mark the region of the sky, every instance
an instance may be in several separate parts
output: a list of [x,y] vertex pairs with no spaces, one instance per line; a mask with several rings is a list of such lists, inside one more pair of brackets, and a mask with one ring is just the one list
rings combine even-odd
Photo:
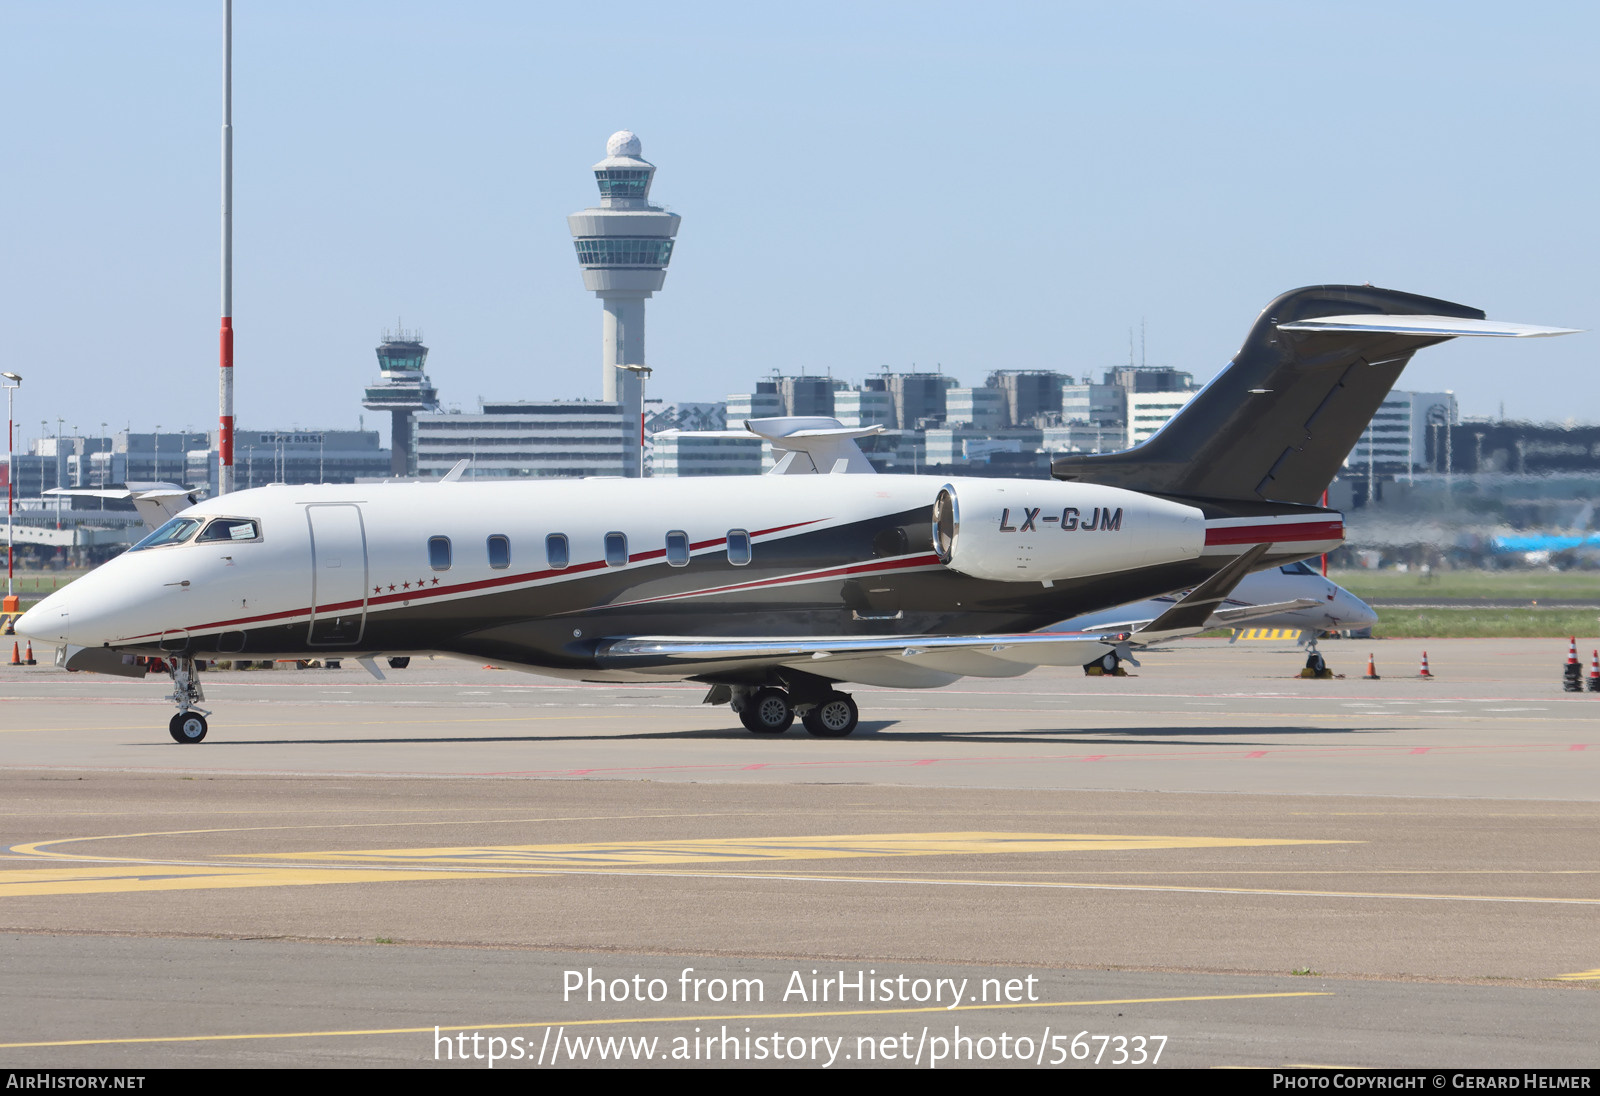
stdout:
[[[1462,340],[1418,354],[1399,387],[1456,391],[1463,413],[1600,422],[1600,233],[1597,224],[1600,5],[1585,2],[1185,3],[811,3],[807,5],[236,0],[234,15],[236,413],[242,428],[353,429],[381,333],[398,322],[423,330],[442,402],[470,412],[486,399],[599,398],[601,306],[583,287],[564,215],[598,202],[591,170],[612,131],[634,129],[658,170],[651,198],[684,217],[664,289],[647,304],[651,398],[716,401],[772,373],[825,373],[854,382],[883,369],[941,369],[971,385],[998,368],[1055,369],[1082,377],[1132,360],[1189,370],[1203,382],[1225,364],[1266,302],[1297,285],[1367,282],[1478,306],[1497,319],[1591,330],[1554,340]],[[24,375],[16,412],[24,438],[48,429],[213,427],[217,416],[222,2],[0,0],[0,91],[8,105],[0,189],[0,368]]]

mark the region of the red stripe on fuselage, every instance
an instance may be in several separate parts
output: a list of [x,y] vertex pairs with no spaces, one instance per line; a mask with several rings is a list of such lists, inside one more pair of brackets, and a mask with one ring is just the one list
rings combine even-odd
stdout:
[[937,554],[928,553],[919,556],[843,566],[815,571],[801,572],[762,580],[664,595],[635,601],[610,603],[607,608],[616,608],[773,587],[783,585],[804,583],[860,574],[917,569],[921,567],[941,565]]
[[1343,540],[1343,521],[1319,521],[1312,522],[1207,528],[1205,540],[1205,546],[1333,540]]
[[[576,575],[607,568],[603,559],[573,565],[560,569],[548,568],[540,571],[503,576],[429,589],[370,596],[361,601],[352,601],[186,626],[182,630],[194,633],[277,620],[289,620],[315,612],[326,615],[358,608],[378,606],[446,595],[472,592],[518,584],[536,582],[563,575]],[[750,532],[752,540],[818,523],[825,519],[814,519]],[[629,555],[629,564],[665,556],[664,548]],[[726,537],[693,543],[690,550],[699,550],[726,543]],[[159,636],[166,633],[158,632],[128,637],[120,642],[130,642]]]

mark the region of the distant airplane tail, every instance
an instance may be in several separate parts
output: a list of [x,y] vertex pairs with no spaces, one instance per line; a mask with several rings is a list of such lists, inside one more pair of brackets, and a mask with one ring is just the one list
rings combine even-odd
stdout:
[[1053,462],[1052,475],[1185,499],[1315,505],[1416,350],[1459,336],[1519,337],[1564,334],[1568,330],[1486,321],[1483,311],[1446,301],[1371,286],[1305,287],[1281,295],[1263,310],[1235,358],[1169,422],[1145,443],[1120,453],[1064,456]]

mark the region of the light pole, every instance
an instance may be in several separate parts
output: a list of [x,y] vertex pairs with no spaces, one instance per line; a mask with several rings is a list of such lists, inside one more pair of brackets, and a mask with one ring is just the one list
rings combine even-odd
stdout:
[[[55,457],[57,489],[64,487],[65,457],[63,450],[62,427],[65,419],[58,417],[57,421],[58,425],[54,455]],[[60,531],[62,527],[62,496],[57,494],[56,531]]]
[[13,435],[14,431],[14,392],[20,385],[23,377],[11,372],[0,373],[0,382],[6,390],[8,407],[7,485],[7,576],[6,593],[9,610],[15,606],[13,584],[13,561],[14,551],[12,515],[13,511],[14,483]]
[[616,368],[633,373],[639,378],[640,384],[639,453],[640,451],[639,478],[645,478],[645,451],[646,443],[645,422],[646,410],[645,391],[647,378],[653,372],[652,368],[641,364],[619,364]]

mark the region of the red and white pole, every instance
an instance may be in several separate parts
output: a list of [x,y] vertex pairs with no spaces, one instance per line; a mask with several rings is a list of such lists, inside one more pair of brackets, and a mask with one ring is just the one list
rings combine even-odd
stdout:
[[[1322,577],[1327,578],[1327,554],[1325,551],[1321,556],[1321,569]],[[1328,505],[1328,492],[1326,488],[1322,494],[1321,506],[1326,509]]]
[[231,0],[224,0],[224,102],[222,136],[221,291],[219,410],[219,494],[228,494],[234,490],[234,397],[232,304],[231,295],[232,253],[232,138],[231,115]]

